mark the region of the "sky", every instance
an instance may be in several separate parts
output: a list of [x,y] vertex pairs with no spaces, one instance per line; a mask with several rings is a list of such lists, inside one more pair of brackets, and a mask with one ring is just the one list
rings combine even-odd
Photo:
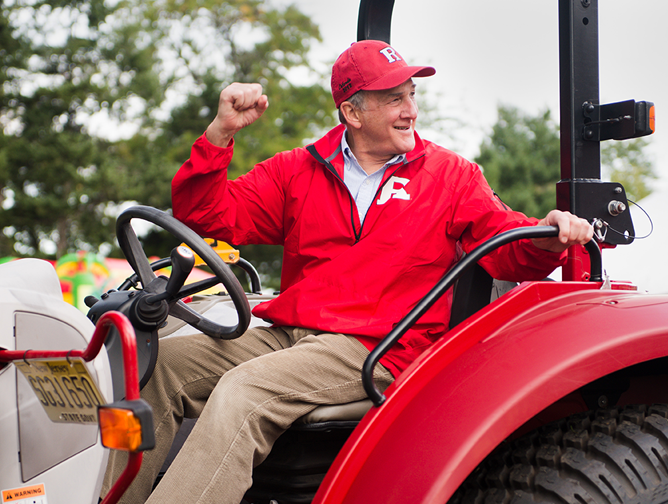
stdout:
[[[477,155],[480,143],[497,119],[496,111],[499,104],[514,106],[532,115],[549,108],[555,121],[559,118],[558,0],[479,0],[466,2],[451,0],[395,0],[391,43],[410,65],[433,65],[437,71],[435,76],[415,81],[437,102],[441,114],[459,119],[460,125],[453,122],[446,136],[435,138],[423,135],[471,159]],[[655,194],[639,202],[650,215],[655,229],[650,237],[604,253],[604,266],[613,279],[633,280],[643,291],[668,293],[668,276],[664,260],[668,237],[668,215],[662,203],[668,199],[668,127],[663,129],[662,111],[668,112],[668,30],[664,27],[668,14],[668,0],[599,0],[600,103],[611,103],[631,99],[654,102],[657,113],[657,132],[651,136],[650,151],[659,180],[653,185]],[[313,48],[312,59],[325,73],[336,58],[348,45],[356,40],[358,0],[291,0],[320,27],[324,42]],[[638,235],[644,234],[651,228],[645,214],[636,209],[632,213]]]

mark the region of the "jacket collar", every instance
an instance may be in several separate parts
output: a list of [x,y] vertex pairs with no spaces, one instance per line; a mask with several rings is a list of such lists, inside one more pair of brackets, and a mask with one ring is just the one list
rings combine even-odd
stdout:
[[[306,147],[313,156],[320,162],[323,160],[330,164],[341,178],[343,177],[344,162],[343,155],[341,151],[341,138],[346,129],[345,125],[339,124],[320,139],[314,143]],[[405,164],[410,162],[424,155],[425,146],[423,141],[416,132],[414,134],[416,142],[414,149],[406,154]],[[313,150],[315,150],[321,159],[314,155]]]

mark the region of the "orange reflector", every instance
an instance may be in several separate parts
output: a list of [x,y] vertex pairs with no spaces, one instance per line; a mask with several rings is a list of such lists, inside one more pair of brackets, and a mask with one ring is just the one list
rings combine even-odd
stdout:
[[655,107],[651,106],[649,114],[649,125],[652,132],[655,132]]
[[142,430],[140,420],[129,410],[105,407],[99,409],[99,422],[101,431],[102,443],[107,448],[134,452],[138,449],[142,442]]

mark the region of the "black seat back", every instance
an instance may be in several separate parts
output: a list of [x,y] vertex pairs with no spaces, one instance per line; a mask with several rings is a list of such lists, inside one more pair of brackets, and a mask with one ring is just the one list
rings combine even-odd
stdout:
[[474,266],[465,271],[457,281],[453,288],[453,300],[449,328],[451,329],[490,303],[493,282],[493,278],[479,265]]

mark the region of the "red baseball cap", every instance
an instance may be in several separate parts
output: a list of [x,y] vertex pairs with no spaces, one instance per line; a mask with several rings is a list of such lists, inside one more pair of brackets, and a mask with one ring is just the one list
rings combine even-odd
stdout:
[[427,77],[435,74],[435,69],[428,66],[408,66],[404,59],[386,42],[374,40],[365,40],[352,44],[345,52],[340,55],[333,66],[331,81],[332,94],[337,108],[344,101],[360,90],[377,90],[390,89],[399,85],[413,77]]

